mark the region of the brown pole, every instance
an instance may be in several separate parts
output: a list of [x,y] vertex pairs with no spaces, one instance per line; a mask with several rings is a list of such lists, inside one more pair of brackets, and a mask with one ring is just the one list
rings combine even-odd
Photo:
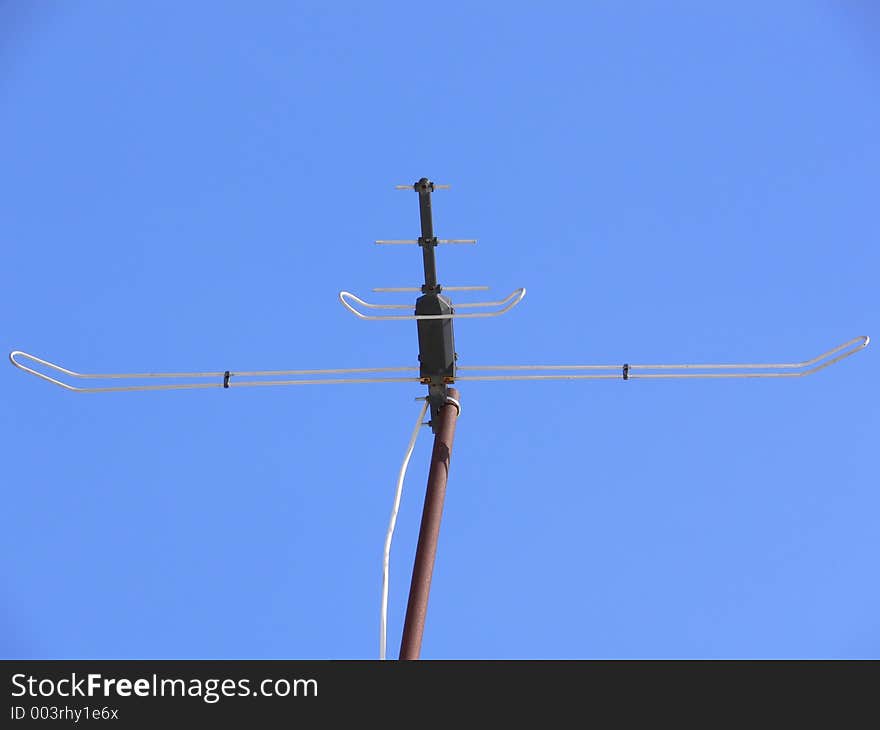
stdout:
[[[399,657],[402,661],[419,659],[429,595],[437,547],[456,423],[459,410],[454,404],[448,403],[439,410],[439,427],[436,432],[418,541]],[[448,388],[448,396],[458,401],[460,393],[454,388]]]

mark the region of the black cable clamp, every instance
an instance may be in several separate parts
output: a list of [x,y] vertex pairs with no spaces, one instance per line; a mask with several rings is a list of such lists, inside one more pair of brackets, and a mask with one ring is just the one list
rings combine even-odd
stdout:
[[629,371],[630,367],[628,363],[623,365],[622,373],[623,377],[623,380],[628,380],[629,378]]
[[224,376],[223,384],[223,388],[229,388],[229,380],[231,375],[230,371],[225,371]]

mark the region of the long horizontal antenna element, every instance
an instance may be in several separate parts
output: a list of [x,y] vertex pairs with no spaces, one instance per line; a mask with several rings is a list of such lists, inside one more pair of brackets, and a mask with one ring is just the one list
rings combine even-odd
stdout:
[[[253,371],[173,372],[141,373],[114,373],[88,374],[76,372],[22,351],[12,351],[9,357],[14,366],[41,379],[70,391],[91,393],[106,392],[200,389],[213,388],[231,388],[269,386],[354,384],[373,383],[420,383],[419,377],[371,378],[349,377],[367,373],[416,372],[419,368],[412,366],[372,368],[324,369]],[[218,382],[202,383],[176,383],[153,385],[142,384],[123,386],[91,387],[77,387],[40,372],[21,362],[16,358],[25,359],[72,378],[94,380],[185,380],[212,379]],[[286,375],[343,375],[347,377],[340,378],[289,379],[285,380],[240,380],[241,377],[276,377]]]
[[[742,378],[800,377],[812,374],[855,354],[869,345],[869,336],[859,336],[809,360],[789,363],[687,364],[638,364],[608,365],[556,365],[458,366],[458,371],[523,371],[529,374],[515,375],[458,375],[456,381],[548,380],[624,379]],[[613,373],[583,374],[577,371],[617,371]],[[558,371],[554,374],[532,374],[537,371]],[[645,371],[685,371],[687,372],[644,372]]]
[[[105,392],[275,386],[362,383],[423,383],[424,379],[415,376],[369,378],[349,377],[368,373],[417,372],[419,368],[412,366],[373,368],[276,370],[268,371],[235,371],[83,374],[21,351],[12,351],[10,360],[17,368],[73,392]],[[639,379],[799,377],[813,374],[861,351],[871,342],[867,335],[852,339],[809,360],[786,363],[681,364],[563,365],[535,365],[457,366],[457,371],[494,373],[487,375],[456,375],[449,383],[460,381]],[[91,380],[182,380],[213,379],[212,383],[185,383],[99,387],[76,387],[40,372],[20,361],[25,359],[72,378]],[[347,377],[280,380],[239,380],[243,377],[276,377],[286,375],[343,375]],[[505,371],[516,371],[524,374],[499,374]]]

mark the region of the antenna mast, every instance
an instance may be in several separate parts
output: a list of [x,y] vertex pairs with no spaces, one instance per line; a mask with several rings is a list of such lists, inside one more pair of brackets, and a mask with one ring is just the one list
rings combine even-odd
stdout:
[[[458,391],[447,384],[454,382],[456,359],[452,317],[438,319],[417,319],[419,347],[420,379],[429,389],[428,400],[431,414],[430,425],[435,435],[433,448],[400,650],[400,659],[419,659],[444,504],[456,422],[461,409]],[[453,303],[441,294],[442,290],[437,278],[435,251],[438,242],[433,229],[431,196],[435,185],[423,176],[413,187],[418,194],[421,231],[418,243],[422,250],[424,271],[424,283],[421,288],[422,295],[416,300],[415,315],[454,315]]]
[[455,388],[449,388],[446,405],[440,409],[431,460],[419,535],[410,588],[399,657],[403,660],[419,659],[427,611],[429,596],[443,510],[456,423],[460,410],[459,394]]

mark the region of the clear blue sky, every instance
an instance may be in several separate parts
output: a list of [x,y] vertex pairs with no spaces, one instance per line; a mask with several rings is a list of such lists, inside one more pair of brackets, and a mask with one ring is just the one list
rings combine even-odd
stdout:
[[[414,324],[358,322],[335,301],[338,290],[421,284],[417,249],[373,247],[371,240],[418,235],[417,198],[392,186],[427,176],[454,189],[435,195],[435,226],[440,237],[478,237],[479,246],[439,249],[441,282],[529,289],[523,305],[501,319],[457,322],[459,364],[781,361],[804,360],[858,334],[880,335],[878,220],[880,16],[874,3],[763,3],[489,3],[4,3],[0,8],[0,210],[4,240],[0,342],[87,372],[363,367],[416,364]],[[428,658],[750,657],[880,657],[877,349],[870,349],[810,378],[760,381],[461,383],[463,400],[423,651]],[[0,368],[0,435],[4,454],[0,654],[6,657],[371,658],[377,655],[381,551],[396,475],[418,406],[419,386],[391,385],[94,395],[71,394],[6,366]],[[393,550],[389,650],[396,657],[425,483],[431,435],[425,429],[413,458]]]

